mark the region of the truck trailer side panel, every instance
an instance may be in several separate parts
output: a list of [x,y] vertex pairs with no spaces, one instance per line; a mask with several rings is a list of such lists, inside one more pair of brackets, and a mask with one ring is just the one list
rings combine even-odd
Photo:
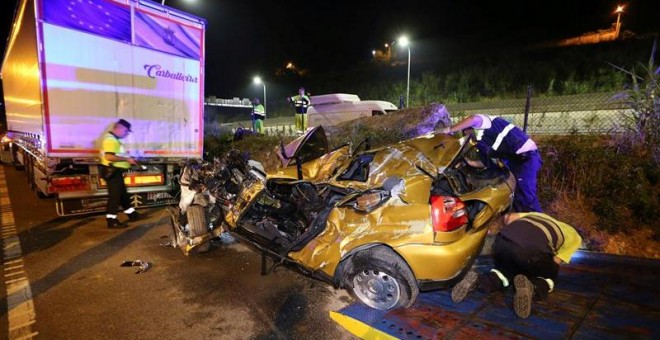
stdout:
[[16,16],[15,26],[9,39],[1,72],[2,76],[8,130],[19,131],[32,134],[40,135],[44,133],[42,116],[41,79],[38,64],[36,27],[34,3],[30,1],[21,1]]

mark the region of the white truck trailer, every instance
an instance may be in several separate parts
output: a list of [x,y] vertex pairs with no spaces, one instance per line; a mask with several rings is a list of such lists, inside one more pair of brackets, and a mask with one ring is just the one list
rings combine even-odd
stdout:
[[107,198],[107,185],[99,176],[99,142],[114,122],[121,118],[130,122],[134,132],[124,139],[125,148],[147,168],[128,171],[125,181],[135,207],[168,204],[174,200],[176,166],[188,158],[202,159],[203,133],[205,20],[148,0],[22,0],[18,3],[1,70],[12,163],[26,170],[29,186],[41,196],[57,196],[56,209],[60,216],[104,211]]

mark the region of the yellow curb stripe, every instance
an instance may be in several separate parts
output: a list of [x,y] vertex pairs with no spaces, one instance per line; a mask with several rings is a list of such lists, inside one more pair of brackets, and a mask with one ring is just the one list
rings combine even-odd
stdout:
[[339,313],[338,312],[330,311],[330,318],[343,327],[348,331],[354,335],[362,339],[371,340],[393,340],[398,338],[392,336],[384,332],[374,328],[362,322],[355,319]]

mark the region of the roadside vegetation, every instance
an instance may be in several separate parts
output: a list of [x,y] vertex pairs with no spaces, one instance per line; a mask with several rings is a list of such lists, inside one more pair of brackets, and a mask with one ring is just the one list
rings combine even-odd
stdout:
[[[611,63],[609,72],[617,75],[608,78],[621,80],[617,89],[632,111],[627,117],[623,132],[605,135],[533,136],[540,148],[544,162],[539,178],[539,196],[544,211],[576,227],[584,238],[584,245],[589,250],[642,257],[660,258],[660,157],[660,68],[655,61],[655,44],[648,62],[628,65]],[[331,149],[349,141],[355,146],[369,136],[373,148],[392,143],[427,132],[418,127],[436,123],[430,119],[439,104],[427,104],[383,116],[367,117],[327,129]],[[271,171],[276,169],[278,162],[274,152],[280,141],[278,137],[258,136],[248,136],[237,142],[230,141],[232,136],[207,137],[205,148],[210,155],[227,151],[234,148],[249,152],[251,157],[263,163],[266,169]],[[288,142],[290,138],[282,140]]]

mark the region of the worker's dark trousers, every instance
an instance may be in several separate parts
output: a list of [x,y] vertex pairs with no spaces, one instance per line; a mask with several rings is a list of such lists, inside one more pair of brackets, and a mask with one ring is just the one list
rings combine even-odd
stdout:
[[108,185],[109,198],[107,204],[107,214],[115,215],[118,213],[120,204],[125,209],[130,208],[130,200],[124,181],[123,174],[124,170],[116,168],[104,167],[104,178]]
[[542,286],[543,290],[538,292],[542,298],[548,293],[549,287],[543,279],[549,279],[556,281],[559,270],[559,265],[554,261],[552,253],[530,248],[516,243],[501,235],[498,235],[493,245],[493,254],[495,269],[499,270],[511,283],[517,274],[521,274],[527,276],[534,285],[536,287]]
[[535,150],[523,154],[515,159],[507,159],[507,164],[517,181],[516,186],[513,207],[514,211],[519,212],[542,212],[537,195],[537,176],[542,164],[541,158],[538,152]]

